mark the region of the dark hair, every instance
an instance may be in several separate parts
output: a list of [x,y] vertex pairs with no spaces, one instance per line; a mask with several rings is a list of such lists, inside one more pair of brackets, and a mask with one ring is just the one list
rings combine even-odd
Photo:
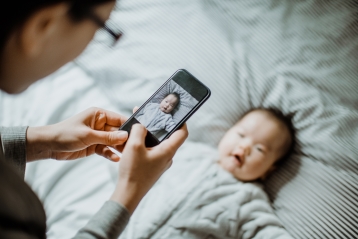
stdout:
[[175,109],[180,103],[180,95],[178,93],[174,92],[170,93],[166,96],[170,95],[174,95],[177,99],[177,103]]
[[292,155],[295,149],[296,145],[296,130],[293,124],[292,117],[293,119],[293,114],[286,114],[286,115],[280,110],[276,108],[272,107],[264,108],[266,107],[256,107],[258,108],[253,108],[245,112],[240,118],[241,119],[250,113],[256,111],[262,111],[267,113],[282,123],[286,126],[289,132],[289,134],[291,138],[291,142],[285,154],[275,162],[276,165],[281,163]]
[[32,14],[41,9],[53,5],[61,3],[68,3],[70,6],[69,15],[73,21],[78,21],[83,20],[86,16],[87,11],[91,10],[94,6],[115,0],[21,0],[13,1],[15,0],[6,1],[6,3],[0,9],[0,22],[1,26],[0,35],[0,56],[2,55],[4,47],[10,35],[16,28],[21,27]]

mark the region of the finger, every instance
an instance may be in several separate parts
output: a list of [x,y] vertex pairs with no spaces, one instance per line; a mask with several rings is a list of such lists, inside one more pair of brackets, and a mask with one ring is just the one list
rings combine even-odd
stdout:
[[156,157],[160,158],[163,157],[172,158],[177,150],[184,142],[188,135],[188,133],[186,125],[184,124],[181,128],[170,136],[170,138],[164,141],[159,145],[153,148],[151,149],[153,150],[147,151],[153,156],[151,157]]
[[121,153],[122,153],[125,147],[125,144],[121,145],[116,145],[112,146],[112,147]]
[[128,133],[125,131],[112,131],[108,132],[104,131],[92,130],[91,131],[89,135],[86,139],[88,142],[86,143],[90,145],[97,144],[101,144],[109,146],[118,145],[122,144],[126,142],[128,138]]
[[188,136],[189,133],[188,132],[186,124],[184,124],[180,129],[176,131],[166,140],[161,143],[160,146],[173,148],[176,151],[184,142]]
[[114,112],[113,112],[98,108],[90,108],[87,113],[87,119],[89,116],[90,122],[89,120],[89,125],[92,129],[99,130],[104,130],[105,126],[108,125],[118,127],[120,126],[126,121],[127,117],[121,115]]
[[130,134],[130,136],[126,144],[126,145],[130,145],[131,147],[144,148],[145,148],[145,139],[147,132],[146,128],[143,125],[139,124],[134,124],[132,127]]
[[124,116],[114,112],[102,109],[100,109],[98,110],[100,114],[104,114],[106,119],[106,124],[109,125],[114,126],[118,126],[118,127],[122,125],[128,118],[129,117]]
[[118,131],[119,129],[119,127],[117,127],[109,125],[105,125],[104,127],[104,131]]
[[118,162],[120,159],[120,157],[116,154],[111,151],[107,146],[103,145],[97,145],[96,150],[96,154],[97,154],[110,160],[114,162]]
[[136,106],[133,108],[133,113],[135,113],[139,108],[140,107]]
[[172,166],[173,160],[170,160],[167,164],[166,170],[167,170]]

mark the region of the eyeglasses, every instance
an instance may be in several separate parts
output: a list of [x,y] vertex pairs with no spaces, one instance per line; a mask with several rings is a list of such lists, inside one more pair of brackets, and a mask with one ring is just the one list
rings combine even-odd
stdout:
[[91,11],[90,10],[87,14],[88,18],[91,20],[112,36],[114,41],[112,45],[114,46],[120,39],[122,36],[123,34],[124,33],[119,30],[118,29],[118,33],[117,33],[108,27],[108,25],[96,15]]

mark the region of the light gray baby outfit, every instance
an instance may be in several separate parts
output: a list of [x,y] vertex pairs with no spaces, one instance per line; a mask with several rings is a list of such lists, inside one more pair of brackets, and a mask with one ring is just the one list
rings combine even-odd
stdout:
[[175,126],[175,123],[171,114],[169,114],[165,113],[160,110],[160,104],[156,103],[149,103],[136,115],[136,119],[149,130],[152,134],[156,134],[162,130],[164,130],[168,132],[172,130]]

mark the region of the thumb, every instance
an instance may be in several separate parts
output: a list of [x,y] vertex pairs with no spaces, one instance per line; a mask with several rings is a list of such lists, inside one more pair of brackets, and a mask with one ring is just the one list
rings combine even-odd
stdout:
[[127,145],[131,145],[144,146],[145,140],[146,134],[147,136],[147,131],[145,127],[143,125],[139,124],[134,124],[132,127],[130,134],[130,136],[128,140]]
[[125,143],[128,138],[128,133],[125,131],[108,131],[110,132],[104,131],[99,131],[93,130],[93,139],[91,140],[93,144],[100,144],[109,146],[116,145],[120,145],[124,143]]

